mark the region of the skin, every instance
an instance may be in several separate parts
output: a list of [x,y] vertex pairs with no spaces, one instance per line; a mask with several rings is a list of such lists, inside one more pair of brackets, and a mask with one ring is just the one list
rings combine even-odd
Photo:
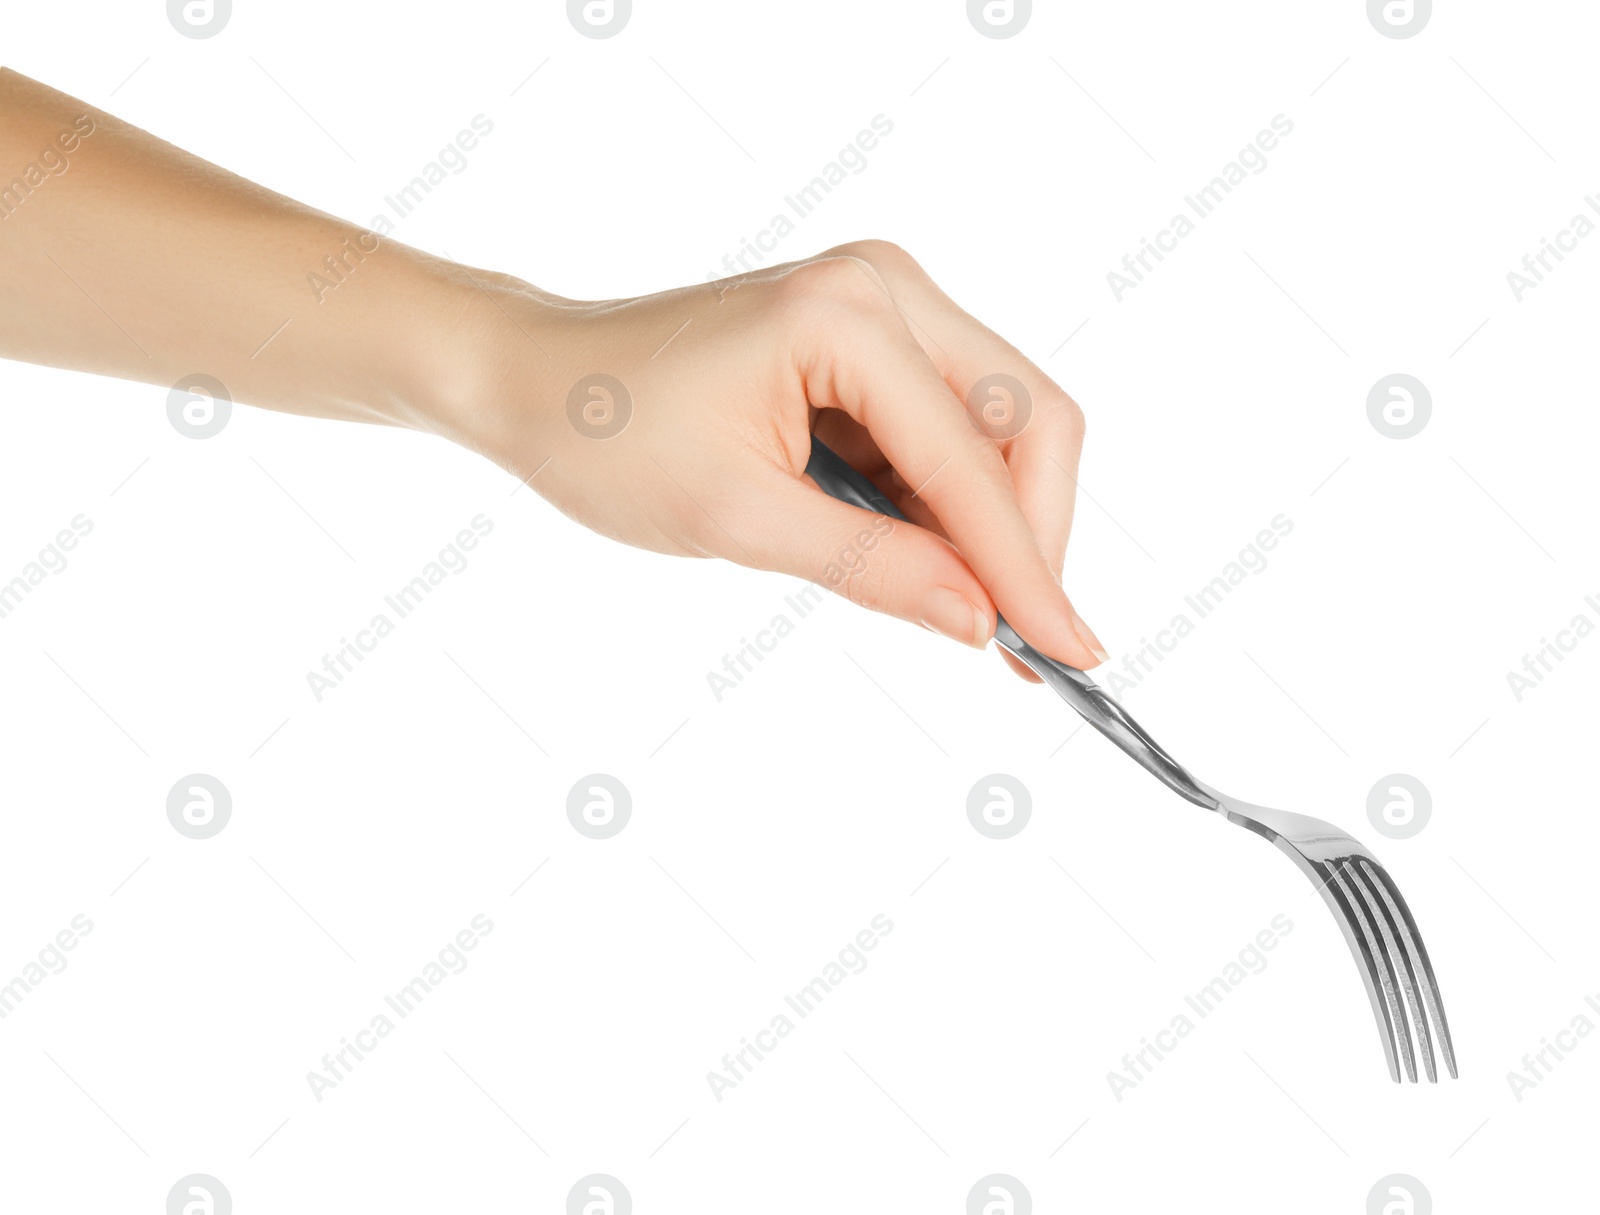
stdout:
[[[673,555],[715,557],[817,581],[873,522],[865,512],[827,497],[804,474],[813,432],[871,478],[906,514],[836,589],[854,601],[980,648],[992,637],[997,607],[1036,648],[1066,664],[1088,669],[1106,656],[1059,584],[1072,518],[1084,419],[1074,401],[1021,353],[960,309],[900,247],[869,240],[747,275],[631,299],[580,301],[560,298],[509,275],[460,265],[376,236],[244,180],[74,99],[8,70],[0,70],[0,282],[0,356],[167,386],[199,370],[223,382],[234,400],[272,410],[427,430],[487,456],[585,526],[622,542]],[[998,441],[964,403],[975,382],[997,372],[1017,378],[1032,402],[1021,433]],[[568,391],[595,372],[622,382],[632,408],[625,428],[607,439],[569,416]],[[342,257],[345,279],[318,299],[307,275]]]

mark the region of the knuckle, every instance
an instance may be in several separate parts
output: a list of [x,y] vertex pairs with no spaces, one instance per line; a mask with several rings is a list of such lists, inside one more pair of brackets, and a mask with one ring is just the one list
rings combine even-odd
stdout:
[[977,461],[979,473],[998,483],[1010,485],[1010,470],[1000,446],[983,434],[969,428],[976,442],[973,448],[973,458]]
[[859,258],[880,266],[920,271],[920,267],[913,256],[902,247],[888,240],[872,238],[852,242],[839,246],[834,252]]
[[1035,415],[1063,441],[1069,444],[1081,442],[1086,430],[1086,424],[1084,412],[1075,400],[1058,386],[1050,385],[1036,395],[1035,404]]
[[819,580],[829,589],[858,605],[877,608],[893,600],[895,593],[894,563],[889,560],[886,542],[897,525],[893,520],[880,516],[839,542],[832,551]]
[[892,306],[886,288],[875,268],[863,259],[849,255],[824,257],[798,265],[778,280],[775,288],[782,303],[792,308],[811,310],[821,305],[861,312],[877,313]]
[[1009,477],[1005,458],[1000,449],[989,435],[975,426],[968,425],[957,428],[956,450],[952,453],[964,466],[967,476],[991,482],[998,482]]
[[832,588],[835,592],[858,606],[875,608],[889,599],[888,576],[880,565],[864,564],[834,582]]

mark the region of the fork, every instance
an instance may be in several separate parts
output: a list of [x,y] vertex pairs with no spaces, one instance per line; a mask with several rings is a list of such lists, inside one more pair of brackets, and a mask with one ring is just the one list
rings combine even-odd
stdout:
[[[1316,888],[1338,922],[1358,966],[1369,997],[1392,1081],[1400,1082],[1402,1062],[1408,1080],[1417,1081],[1416,1054],[1420,1052],[1428,1081],[1438,1081],[1432,1044],[1436,1041],[1452,1079],[1459,1073],[1434,970],[1412,914],[1389,872],[1363,845],[1325,820],[1242,802],[1196,780],[1134,721],[1118,702],[1084,672],[1053,660],[1028,645],[1001,616],[995,628],[995,641],[1033,671],[1088,722],[1179,796],[1267,839],[1294,862]],[[830,497],[906,523],[906,516],[868,479],[814,437],[806,472]]]

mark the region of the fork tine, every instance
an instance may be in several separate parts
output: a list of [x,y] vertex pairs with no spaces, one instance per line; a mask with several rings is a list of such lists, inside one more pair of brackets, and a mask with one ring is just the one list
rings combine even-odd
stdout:
[[[1413,1083],[1416,1079],[1416,1070],[1405,1013],[1394,978],[1382,945],[1375,932],[1360,898],[1351,890],[1341,865],[1333,866],[1333,876],[1344,896],[1347,912],[1358,926],[1367,946],[1367,958],[1384,1000],[1387,1026],[1395,1045],[1395,1052],[1404,1063],[1407,1076]],[[1399,1073],[1392,1073],[1394,1079],[1399,1082]]]
[[1416,1053],[1420,1056],[1429,1082],[1437,1082],[1437,1074],[1426,1017],[1418,994],[1416,977],[1411,956],[1400,944],[1401,931],[1391,904],[1373,891],[1377,879],[1362,874],[1350,860],[1346,860],[1343,867],[1352,884],[1362,896],[1382,936],[1392,970],[1398,980],[1403,993],[1405,1006],[1409,1008],[1415,1033]]
[[1363,859],[1362,864],[1374,880],[1374,884],[1393,911],[1406,948],[1414,960],[1423,1000],[1436,1029],[1436,1037],[1448,1071],[1452,1079],[1459,1077],[1452,1042],[1435,974],[1421,935],[1405,901],[1392,878],[1381,864]]
[[1392,1031],[1389,1007],[1373,954],[1373,941],[1352,905],[1347,891],[1342,888],[1337,870],[1332,862],[1313,863],[1312,869],[1321,876],[1317,889],[1338,921],[1360,969],[1378,1027],[1381,1041],[1391,1078],[1396,1084],[1401,1082],[1400,1068]]

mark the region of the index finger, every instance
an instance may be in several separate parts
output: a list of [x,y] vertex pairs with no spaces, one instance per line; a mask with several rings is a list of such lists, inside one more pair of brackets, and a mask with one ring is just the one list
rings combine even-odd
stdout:
[[854,264],[859,285],[842,275],[833,286],[838,293],[834,314],[814,326],[798,354],[809,398],[814,405],[841,409],[863,424],[915,494],[926,501],[1009,622],[1035,647],[1051,658],[1082,669],[1099,663],[1092,647],[1079,633],[1074,613],[1022,509],[1011,473],[995,444],[972,424],[963,402],[957,399],[867,268],[847,257],[832,261]]

